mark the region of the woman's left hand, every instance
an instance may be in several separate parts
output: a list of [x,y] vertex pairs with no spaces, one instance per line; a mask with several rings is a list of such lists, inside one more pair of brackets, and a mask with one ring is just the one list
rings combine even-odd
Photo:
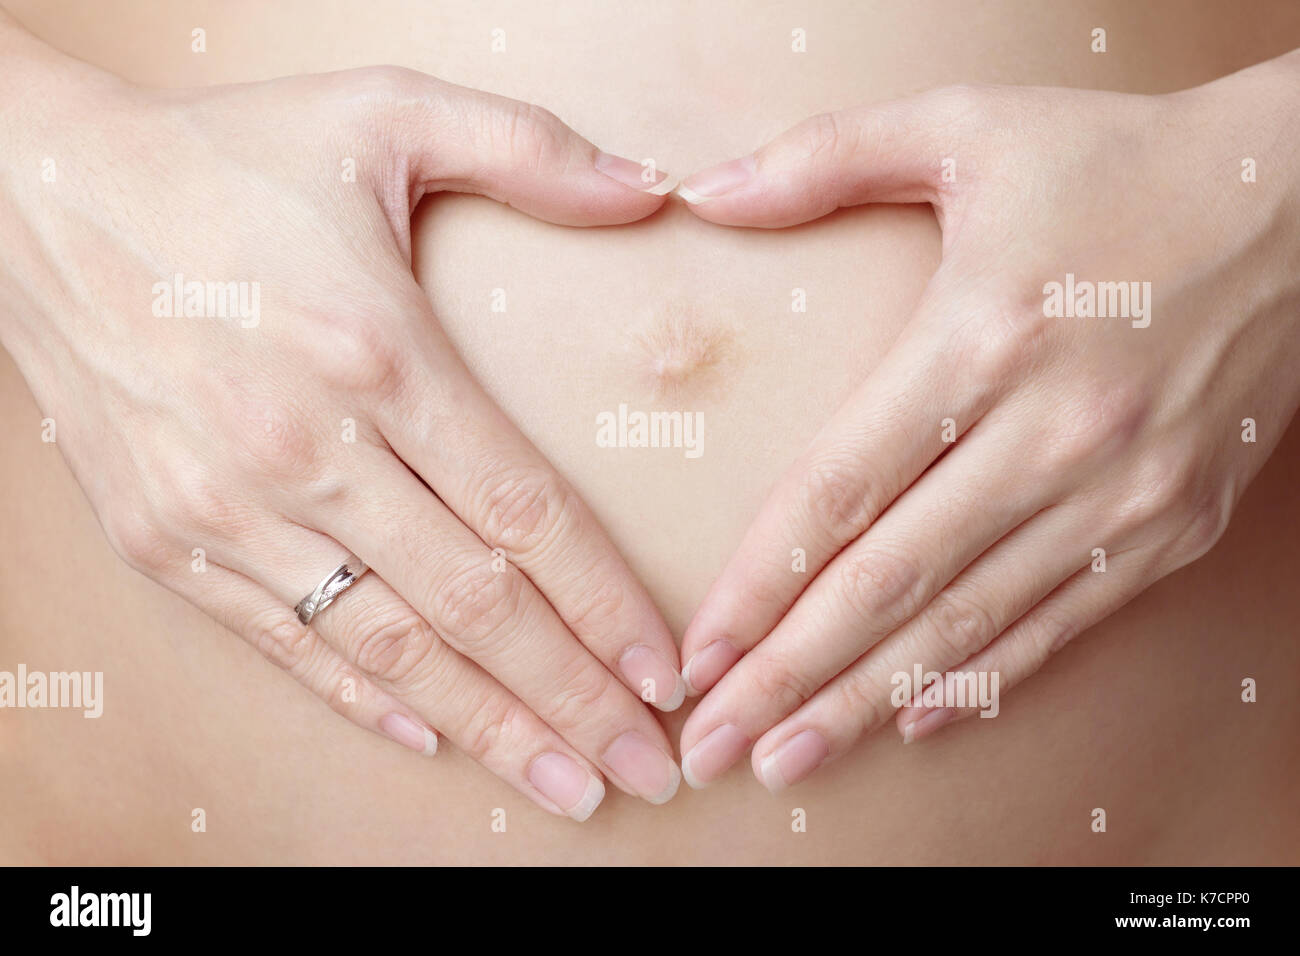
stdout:
[[[874,202],[932,202],[943,233],[943,260],[899,340],[778,484],[687,629],[682,653],[688,685],[706,695],[681,732],[684,775],[694,787],[712,782],[752,746],[753,771],[772,790],[800,780],[915,698],[896,675],[956,670],[998,676],[1000,691],[1019,683],[1074,637],[1216,543],[1241,493],[1279,441],[1300,400],[1300,56],[1300,51],[1197,89],[1161,97],[1027,88],[947,88],[895,103],[814,117],[748,157],[688,178],[682,191],[700,217],[725,225],[780,227],[814,219],[842,206]],[[908,741],[977,710],[942,699],[898,711],[897,726]],[[801,549],[807,572],[791,570]]]

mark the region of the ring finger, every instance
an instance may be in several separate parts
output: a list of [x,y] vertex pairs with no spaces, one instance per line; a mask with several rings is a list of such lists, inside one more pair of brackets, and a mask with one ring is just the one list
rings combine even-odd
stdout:
[[[823,763],[845,753],[862,735],[889,720],[898,704],[912,710],[923,688],[914,685],[914,674],[943,673],[971,659],[1070,576],[1089,563],[1090,512],[1074,503],[1054,507],[1034,517],[997,543],[941,591],[923,611],[831,680],[797,711],[762,736],[753,748],[752,763],[757,778],[775,792],[808,776]],[[995,716],[1000,685],[991,674],[983,680],[993,696],[989,702],[975,694],[971,706],[986,705]]]
[[[680,777],[664,743],[656,747],[651,733],[664,734],[649,712],[571,638],[572,656],[587,659],[567,666],[545,642],[555,635],[543,633],[549,609],[514,598],[491,629],[489,660],[506,666],[485,670],[461,652],[474,648],[473,608],[460,616],[423,614],[390,587],[381,573],[392,565],[382,564],[351,587],[312,622],[326,640],[370,678],[430,719],[431,724],[488,766],[498,728],[522,724],[527,736],[536,736],[533,721],[564,740],[624,791],[656,803],[671,799]],[[273,594],[292,607],[346,557],[346,550],[331,538],[285,520],[259,534],[247,534],[227,560],[254,579],[266,581]],[[498,587],[496,579],[511,572],[491,570],[492,554],[480,545],[481,554],[456,553],[453,545],[435,565],[444,569],[449,583],[426,583],[422,593],[446,593],[447,588]],[[569,708],[580,692],[560,685],[566,676],[581,682],[579,667],[589,667],[602,689],[581,708]],[[486,614],[493,613],[492,599],[463,589],[466,602],[481,602]],[[576,791],[577,774],[570,768],[564,776],[567,797]],[[371,555],[363,542],[357,545],[359,556],[373,567]],[[444,529],[430,529],[430,540],[439,540]],[[519,579],[504,586],[522,591],[522,574]]]
[[1047,483],[1026,482],[1022,474],[1004,469],[1009,450],[997,437],[1001,428],[977,426],[966,439],[922,476],[869,529],[826,566],[773,631],[733,667],[709,693],[689,719],[682,732],[683,770],[692,786],[704,786],[727,770],[757,738],[810,699],[824,684],[921,610],[937,592],[988,548],[1051,501],[1055,490]]

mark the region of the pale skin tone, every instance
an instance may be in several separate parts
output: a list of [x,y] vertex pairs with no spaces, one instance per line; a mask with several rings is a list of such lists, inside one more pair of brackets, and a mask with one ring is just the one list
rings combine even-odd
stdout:
[[[283,602],[286,600],[294,600],[302,594],[296,593],[289,594],[287,593],[283,595],[276,595],[280,599],[275,602],[277,610],[276,613],[283,613]],[[311,579],[316,576],[315,567],[315,563],[310,570],[304,572],[309,580],[306,583],[308,587],[312,583],[313,583]],[[633,201],[640,202],[647,202],[649,208],[654,208],[654,205],[649,205],[647,200],[642,197],[633,197]],[[344,605],[341,602],[332,612],[331,610],[331,615],[335,614],[339,612],[343,609]],[[709,215],[708,208],[708,204],[700,209],[701,214],[705,215]],[[390,579],[388,575],[383,574],[381,570],[381,573],[376,576],[382,578],[386,581]],[[309,248],[313,245],[312,241],[309,240],[304,242],[304,247]],[[296,591],[300,591],[304,589],[304,588],[300,586],[296,588]],[[328,560],[324,563],[328,564],[332,563],[332,560]],[[350,547],[353,546],[352,542],[347,542]],[[724,208],[720,205],[715,208],[720,209]],[[399,227],[393,231],[400,231],[400,227]],[[187,559],[188,559],[188,550],[185,554]],[[361,595],[359,594],[353,596],[358,597]],[[359,549],[354,547],[354,550],[359,550]],[[188,566],[188,560],[185,562]],[[963,442],[967,439],[963,438]],[[1262,459],[1262,451],[1261,453],[1261,461]],[[548,594],[548,598],[552,596]],[[411,464],[409,461],[406,463]],[[1082,272],[1082,269],[1078,270]],[[966,430],[963,428],[963,432]],[[295,550],[301,550],[300,548]],[[375,565],[378,567],[378,564]],[[360,420],[359,415],[358,418]],[[386,438],[389,436],[385,436]],[[438,729],[442,729],[441,727]],[[811,577],[811,570],[810,575]],[[937,428],[936,431],[937,434]]]
[[[707,785],[750,749],[754,773],[774,791],[804,778],[892,718],[906,741],[920,739],[977,707],[891,706],[894,674],[950,671],[998,673],[1003,692],[1027,678],[1066,643],[1164,576],[1203,555],[1221,536],[1239,497],[1281,437],[1300,400],[1300,190],[1290,158],[1299,143],[1300,52],[1196,89],[1162,98],[1030,88],[950,88],[899,102],[816,117],[753,154],[686,180],[696,215],[729,226],[783,227],[813,219],[841,206],[873,202],[930,202],[944,232],[944,259],[898,342],[778,484],[685,632],[682,654],[689,686],[707,694],[682,729],[683,769],[692,785]],[[1066,319],[1045,314],[1046,284],[1066,275],[1152,283],[1151,316]],[[1269,183],[1243,180],[1242,151],[1277,174]],[[806,553],[806,573],[792,573],[792,549]],[[1095,547],[1106,552],[1105,571],[1095,566]]]
[[[409,214],[422,195],[447,188],[491,196],[541,218],[577,226],[639,220],[665,201],[639,181],[640,166],[610,159],[543,110],[396,69],[356,71],[190,93],[146,91],[60,56],[2,20],[7,68],[5,154],[31,162],[54,155],[57,189],[5,193],[6,257],[4,342],[26,373],[115,550],[134,567],[190,600],[265,653],[347,718],[432,756],[440,733],[550,811],[585,820],[601,801],[605,779],[656,804],[671,798],[680,778],[669,741],[642,701],[673,710],[684,698],[673,639],[659,614],[579,498],[483,394],[445,339],[410,271]],[[174,275],[256,278],[264,292],[257,322],[157,318],[150,304],[155,282]],[[375,569],[307,629],[291,610],[350,550]],[[22,85],[38,79],[50,92],[40,112],[18,106]],[[268,203],[277,209],[273,227],[233,233],[213,225],[225,217],[265,224]],[[85,263],[77,281],[61,283],[59,263]],[[221,154],[231,142],[258,162],[244,166]],[[355,157],[356,182],[343,178],[337,157]]]

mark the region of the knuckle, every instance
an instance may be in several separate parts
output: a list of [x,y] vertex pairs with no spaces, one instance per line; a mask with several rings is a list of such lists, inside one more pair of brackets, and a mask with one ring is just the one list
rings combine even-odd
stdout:
[[391,66],[367,66],[324,74],[312,78],[316,83],[315,91],[320,93],[317,116],[329,116],[337,129],[343,134],[374,136],[378,130],[387,125],[391,117],[394,99],[389,81]]
[[347,78],[352,89],[364,92],[368,91],[380,95],[398,95],[403,91],[409,89],[414,76],[418,76],[414,70],[389,64],[382,64],[358,68],[348,71]]
[[863,675],[849,675],[833,684],[838,701],[837,712],[852,716],[853,725],[862,728],[872,728],[883,722],[885,718],[878,690]]
[[1232,512],[1230,495],[1203,494],[1190,505],[1189,512],[1179,537],[1179,553],[1182,564],[1191,563],[1208,553],[1218,542],[1226,531]]
[[428,78],[418,71],[394,65],[374,65],[344,71],[336,76],[338,82],[337,91],[341,102],[357,110],[360,117],[371,119],[387,119],[400,104],[413,98],[418,97]]
[[853,150],[858,139],[857,132],[857,124],[850,122],[843,113],[832,111],[818,114],[808,119],[801,129],[801,145],[808,159],[826,158],[832,161]]
[[1196,469],[1189,456],[1176,450],[1149,452],[1144,458],[1127,499],[1120,508],[1122,524],[1129,526],[1145,526],[1165,519],[1184,506],[1197,481]]
[[1077,636],[1080,629],[1072,615],[1063,613],[1058,609],[1049,607],[1040,610],[1025,622],[1028,630],[1029,656],[1027,672],[1037,669],[1053,653]]
[[511,697],[503,697],[499,699],[490,699],[479,704],[474,710],[466,725],[463,746],[467,753],[478,762],[485,763],[498,752],[509,749],[509,741],[516,739],[527,722],[529,713],[521,701]]
[[488,484],[483,505],[483,538],[491,546],[501,546],[514,553],[529,551],[540,546],[561,526],[564,516],[572,513],[571,497],[542,471],[520,470],[506,475]]
[[962,130],[980,131],[988,127],[990,118],[991,88],[985,85],[970,83],[960,83],[937,88],[924,95],[926,99],[926,107],[933,115],[946,121],[945,125]]
[[250,635],[250,641],[261,654],[278,666],[290,673],[298,673],[309,662],[316,640],[314,632],[308,627],[291,618],[281,618],[274,621],[260,623],[253,628]]
[[488,138],[490,142],[497,143],[511,154],[524,170],[535,173],[550,170],[568,158],[569,149],[564,125],[555,114],[535,104],[507,99],[498,109],[489,109],[485,114],[489,123]]
[[305,423],[285,406],[275,401],[245,399],[240,401],[237,418],[233,422],[235,437],[244,454],[256,471],[278,475],[301,475],[311,473],[317,465],[320,452],[315,438]]
[[798,494],[803,509],[816,528],[826,533],[838,544],[843,544],[857,536],[871,520],[873,512],[865,491],[865,481],[859,466],[846,456],[821,458],[812,462],[801,476]]
[[946,652],[946,661],[956,664],[965,660],[984,648],[996,635],[997,626],[993,616],[978,600],[956,593],[947,593],[937,599],[928,615],[930,627],[941,652]]
[[[391,331],[391,324],[376,318],[361,317],[348,319],[319,319],[311,339],[313,364],[324,383],[348,394],[383,400],[402,383],[403,365]],[[394,310],[399,314],[405,310],[399,304]]]
[[1150,410],[1150,401],[1139,386],[1115,382],[1111,387],[1099,387],[1067,404],[1055,418],[1061,424],[1051,439],[1049,457],[1054,470],[1065,471],[1080,467],[1104,454],[1130,446],[1137,436]]
[[594,634],[611,633],[617,629],[617,622],[626,607],[628,596],[627,589],[614,580],[602,577],[594,582],[578,600],[568,622],[575,634]]
[[355,507],[357,496],[366,492],[358,486],[354,476],[337,467],[324,466],[315,474],[301,477],[296,490],[303,500],[321,513],[335,512],[342,509]]
[[604,721],[607,715],[617,714],[618,708],[610,698],[624,689],[602,670],[579,665],[566,675],[559,689],[551,697],[544,717],[547,723],[556,728],[574,728],[593,721]]
[[1002,383],[1018,380],[1034,357],[1046,332],[1043,324],[1033,317],[1032,311],[1009,310],[971,322],[971,329],[974,334],[964,350],[966,361],[974,379],[981,382]]
[[523,577],[510,566],[500,572],[494,571],[488,561],[475,560],[437,585],[429,605],[433,609],[436,622],[452,640],[482,640],[517,615],[523,596]]
[[105,535],[111,547],[127,565],[144,574],[157,574],[164,570],[176,557],[176,550],[162,531],[159,522],[139,511],[129,510],[104,517]]
[[405,684],[432,652],[437,642],[437,638],[432,628],[411,611],[408,615],[392,617],[366,629],[357,639],[353,657],[357,666],[364,674],[386,683],[399,686]]
[[169,489],[167,499],[161,509],[175,526],[195,529],[205,534],[237,534],[243,512],[220,482],[204,475],[190,475],[174,482]]
[[1118,524],[1121,529],[1147,526],[1160,519],[1165,513],[1168,507],[1166,500],[1167,493],[1159,481],[1144,483],[1133,490],[1120,507]]
[[1164,498],[1167,508],[1183,509],[1205,503],[1205,485],[1200,464],[1193,455],[1185,452],[1175,455],[1165,469],[1165,480],[1163,484]]
[[754,657],[750,665],[753,669],[751,678],[757,692],[755,699],[765,701],[781,714],[790,714],[812,697],[819,687],[811,678],[803,674],[787,661],[771,656]]
[[351,720],[361,710],[359,689],[366,681],[362,675],[346,665],[341,664],[333,668],[324,687],[324,691],[321,695],[325,702],[334,712]]
[[841,589],[846,598],[865,620],[884,618],[887,623],[911,618],[919,608],[925,583],[920,562],[901,548],[876,546],[847,556],[839,572]]
[[926,315],[939,327],[950,327],[947,370],[960,370],[962,378],[977,382],[1002,384],[1018,382],[1040,355],[1051,354],[1048,343],[1052,327],[1042,313],[1041,298],[1033,299],[1023,287],[999,278],[989,278],[973,286],[961,287],[952,279],[946,280],[925,302]]

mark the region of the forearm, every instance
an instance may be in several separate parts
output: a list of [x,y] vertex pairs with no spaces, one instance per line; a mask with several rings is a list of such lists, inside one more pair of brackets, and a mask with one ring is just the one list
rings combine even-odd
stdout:
[[[1293,214],[1300,210],[1300,169],[1293,160],[1300,151],[1300,48],[1187,92],[1203,98],[1207,113],[1217,121],[1194,134],[1220,139],[1219,148],[1241,150],[1237,163],[1240,182],[1264,188]],[[1291,217],[1292,233],[1300,224],[1300,218]],[[1245,162],[1249,158],[1253,166],[1248,173]]]
[[88,104],[112,90],[126,86],[125,82],[112,74],[62,53],[35,36],[8,12],[0,8],[0,113],[0,166],[10,168],[25,158],[19,148],[22,143],[33,145],[41,129],[65,117],[62,108]]
[[0,60],[5,66],[0,72],[0,101],[5,106],[0,116],[11,117],[11,106],[33,93],[33,81],[42,72],[57,68],[60,61],[71,62],[69,58],[55,50],[36,37],[4,9],[0,7]]
[[102,126],[126,84],[113,75],[61,53],[34,36],[8,12],[0,8],[0,166],[0,241],[7,252],[0,260],[0,341],[30,377],[35,354],[50,344],[47,292],[65,284],[70,270],[75,274],[75,264],[50,259],[51,238],[69,208],[71,193],[85,191],[93,174],[101,171],[104,165],[86,151],[86,143],[105,137]]
[[1300,49],[1170,96],[1164,121],[1156,123],[1142,137],[1163,145],[1166,161],[1152,170],[1143,195],[1133,197],[1155,215],[1173,214],[1175,205],[1190,213],[1196,224],[1177,242],[1182,251],[1178,260],[1188,270],[1218,276],[1214,284],[1224,299],[1217,309],[1221,322],[1251,327],[1250,339],[1275,343],[1300,342],[1300,169],[1293,158],[1300,152]]

